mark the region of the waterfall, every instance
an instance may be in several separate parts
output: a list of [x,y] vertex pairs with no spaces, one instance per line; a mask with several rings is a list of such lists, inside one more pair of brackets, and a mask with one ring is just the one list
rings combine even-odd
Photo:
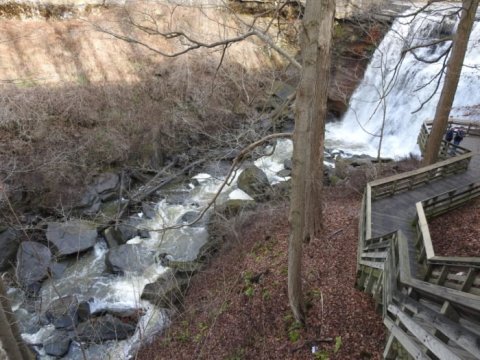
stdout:
[[[455,32],[458,16],[453,14],[450,6],[449,10],[443,10],[438,7],[426,13],[422,13],[414,17],[398,17],[374,54],[361,83],[352,96],[349,108],[342,121],[327,126],[327,146],[340,148],[355,153],[363,153],[375,156],[377,154],[383,119],[385,120],[381,157],[399,157],[418,153],[417,136],[422,122],[433,118],[441,89],[441,83],[435,94],[438,78],[443,66],[443,59],[433,63],[420,62],[416,57],[432,61],[439,57],[451,44],[451,40],[428,47],[421,47],[407,53],[402,58],[402,50],[429,43],[447,36]],[[477,19],[472,31],[461,77],[452,110],[451,116],[462,119],[480,121],[480,24]],[[411,9],[404,14],[412,13]]]

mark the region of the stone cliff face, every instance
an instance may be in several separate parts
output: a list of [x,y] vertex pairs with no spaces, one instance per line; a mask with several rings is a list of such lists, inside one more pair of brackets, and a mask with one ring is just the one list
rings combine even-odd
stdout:
[[349,98],[363,77],[364,72],[376,47],[380,42],[388,29],[388,24],[372,20],[354,21],[344,20],[336,22],[334,30],[334,46],[331,65],[331,74],[328,104],[329,110],[334,116],[339,117],[347,110]]

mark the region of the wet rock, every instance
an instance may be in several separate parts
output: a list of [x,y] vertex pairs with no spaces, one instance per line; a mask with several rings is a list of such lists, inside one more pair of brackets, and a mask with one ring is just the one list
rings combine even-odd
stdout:
[[104,232],[104,236],[110,249],[116,248],[119,245],[124,243],[124,240],[122,236],[121,232],[113,227],[108,227]]
[[53,279],[60,279],[63,275],[65,271],[68,266],[68,264],[64,262],[54,262],[50,264],[50,273]]
[[149,301],[158,306],[168,308],[174,308],[180,303],[184,296],[189,282],[188,277],[175,276],[173,271],[172,271],[165,274],[156,281],[146,285],[142,293],[141,298]]
[[20,333],[33,334],[39,331],[41,327],[42,323],[40,317],[34,313],[30,313],[25,309],[20,308],[14,312],[15,318],[19,327]]
[[277,173],[278,176],[283,177],[287,177],[291,176],[291,170],[285,169],[283,169],[278,172]]
[[77,328],[76,340],[96,343],[100,343],[109,340],[121,340],[125,339],[134,333],[135,329],[135,326],[121,321],[121,320],[109,314],[96,318],[89,319],[89,320],[78,325]]
[[79,323],[87,320],[90,318],[91,314],[90,304],[86,301],[83,301],[78,304],[77,313]]
[[106,201],[115,198],[118,194],[118,190],[120,182],[119,176],[114,173],[104,173],[96,177],[94,181],[93,188],[97,194],[98,194],[102,201]]
[[92,216],[96,214],[99,210],[101,205],[101,200],[95,190],[88,188],[82,195],[79,201],[72,206],[75,213],[79,215]]
[[137,227],[141,221],[141,219],[139,218],[131,218],[118,225],[116,229],[121,237],[117,238],[119,244],[124,244],[129,240],[137,236],[138,234],[138,229]]
[[150,203],[143,202],[142,205],[142,211],[146,219],[151,219],[155,218],[156,214],[155,205]]
[[[181,225],[184,224],[188,224],[192,222],[197,219],[201,212],[197,211],[189,211],[184,214],[181,217],[178,221],[177,224]],[[204,221],[205,220],[201,219],[194,224],[191,226],[204,226]]]
[[63,223],[55,222],[48,224],[46,235],[48,241],[54,244],[57,250],[57,255],[61,256],[75,254],[86,250],[94,246],[98,235],[95,225],[91,223],[79,220],[74,220]]
[[43,280],[47,275],[52,256],[49,248],[44,245],[37,242],[29,241],[25,241],[21,243],[17,252],[17,262],[16,275],[19,282],[26,287],[33,285],[37,282]]
[[72,341],[67,332],[63,331],[55,331],[44,343],[44,349],[46,354],[52,356],[61,357],[67,353],[69,349],[70,345]]
[[71,328],[78,323],[78,306],[79,306],[77,298],[74,296],[66,296],[61,298],[60,298],[53,301],[49,304],[45,313],[46,318],[57,328]]
[[0,271],[4,271],[8,269],[11,265],[15,258],[15,256],[18,250],[19,245],[18,236],[18,232],[11,228],[7,228],[0,231]]
[[154,263],[154,254],[152,251],[145,248],[140,244],[125,244],[113,249],[110,249],[105,259],[106,266],[109,271],[116,274],[124,274],[127,272],[139,273]]
[[254,165],[250,165],[241,173],[238,179],[238,187],[257,201],[262,201],[266,200],[265,192],[270,188],[268,179],[265,173],[259,168]]

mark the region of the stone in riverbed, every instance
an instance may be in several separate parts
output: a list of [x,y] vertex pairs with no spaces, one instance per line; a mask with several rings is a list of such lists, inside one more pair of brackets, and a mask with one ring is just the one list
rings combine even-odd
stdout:
[[154,282],[146,285],[142,293],[141,298],[149,301],[158,306],[166,308],[174,308],[183,298],[189,283],[189,278],[182,276],[175,276],[174,271],[170,271]]
[[44,349],[46,354],[52,356],[61,357],[67,353],[69,349],[71,342],[72,341],[67,332],[63,331],[56,331],[43,343]]
[[238,187],[246,193],[257,201],[265,201],[267,198],[266,193],[270,186],[268,179],[265,173],[259,168],[254,165],[250,165],[243,170],[238,179]]
[[155,262],[154,258],[156,254],[152,251],[147,249],[140,244],[124,244],[112,249],[110,249],[105,259],[105,263],[109,271],[116,274],[124,274],[127,272],[139,273]]
[[44,245],[37,242],[29,241],[25,241],[20,244],[17,254],[17,262],[16,275],[19,282],[23,285],[28,287],[33,285],[37,282],[42,280],[47,276],[49,267],[51,260],[51,252],[49,248]]
[[55,300],[50,303],[45,313],[46,318],[57,328],[71,328],[77,324],[78,320],[78,306],[79,306],[77,298],[74,296],[66,296]]
[[125,339],[134,333],[135,329],[135,326],[131,324],[122,322],[121,320],[109,314],[107,315],[91,319],[78,325],[76,333],[76,340],[96,343],[100,343],[109,340],[121,340]]
[[77,220],[73,220],[64,223],[56,222],[49,223],[46,234],[47,240],[55,245],[56,249],[58,250],[57,255],[61,256],[75,254],[86,250],[94,246],[97,238],[97,230],[95,225],[85,221]]
[[114,173],[104,173],[99,175],[99,176],[95,178],[93,186],[94,190],[98,193],[102,201],[106,201],[110,199],[115,198],[118,194],[118,189],[120,182],[119,176]]

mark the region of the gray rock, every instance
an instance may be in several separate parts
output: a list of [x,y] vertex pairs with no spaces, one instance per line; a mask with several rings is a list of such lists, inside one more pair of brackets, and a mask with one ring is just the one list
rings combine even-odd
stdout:
[[73,210],[80,215],[92,216],[96,214],[99,210],[101,205],[101,200],[95,190],[90,188],[86,190],[77,203],[73,205]]
[[46,235],[48,241],[54,244],[58,251],[57,255],[61,256],[75,254],[86,250],[94,246],[97,238],[97,233],[96,226],[91,223],[79,220],[73,220],[65,223],[54,222],[48,224]]
[[141,298],[147,300],[160,307],[171,308],[175,307],[182,299],[185,294],[189,282],[187,277],[179,276],[175,276],[173,271],[170,271],[154,282],[146,285],[142,293]]
[[16,275],[19,282],[23,285],[28,287],[39,281],[43,280],[47,276],[49,267],[51,260],[51,252],[49,248],[37,242],[29,241],[25,241],[20,244],[17,254],[17,262]]
[[65,262],[60,262],[62,263],[56,262],[54,262],[50,264],[50,272],[52,276],[53,279],[60,279],[63,275],[68,266],[69,265]]
[[110,249],[115,248],[121,244],[125,243],[124,242],[121,232],[114,227],[110,227],[104,230],[104,236]]
[[283,169],[278,172],[277,173],[278,176],[283,177],[287,177],[291,176],[291,170],[285,169]]
[[57,357],[61,357],[67,353],[69,349],[71,342],[72,341],[67,332],[61,331],[55,331],[44,343],[44,349],[47,355],[55,356]]
[[134,219],[130,219],[125,222],[117,226],[117,230],[118,230],[121,236],[120,244],[124,244],[129,240],[137,236],[138,235],[138,231],[137,226],[139,224],[140,220]]
[[96,343],[100,343],[109,340],[122,340],[133,334],[135,330],[135,326],[121,321],[121,320],[109,314],[101,317],[89,319],[89,320],[78,325],[77,330],[76,339],[79,341],[83,341]]
[[[199,211],[189,211],[184,214],[181,217],[177,222],[177,224],[181,225],[182,224],[188,224],[197,219],[200,213]],[[205,220],[201,219],[199,221],[192,225],[193,226],[204,226],[204,221]]]
[[105,259],[105,263],[109,271],[116,274],[124,274],[127,272],[139,273],[155,262],[154,257],[155,254],[150,250],[147,249],[140,244],[124,244],[112,249],[110,249]]
[[70,295],[57,299],[53,301],[49,304],[45,313],[46,318],[57,328],[71,328],[78,323],[78,301],[76,297]]
[[142,211],[144,215],[147,219],[153,219],[156,215],[155,206],[156,205],[144,202],[142,204]]
[[20,333],[33,334],[39,331],[41,327],[41,319],[37,314],[29,312],[26,309],[20,308],[14,312],[15,318],[19,327]]
[[93,185],[94,190],[98,193],[102,201],[106,201],[112,198],[117,196],[120,180],[118,175],[114,173],[103,173],[96,178]]
[[265,173],[260,169],[254,165],[250,165],[241,173],[238,179],[238,187],[257,201],[262,201],[266,200],[266,192],[270,187],[268,179]]
[[87,320],[90,318],[91,314],[90,304],[88,302],[84,301],[83,301],[78,304],[77,313],[78,318],[79,322],[82,322]]
[[0,232],[0,271],[4,271],[8,269],[11,265],[14,260],[19,246],[18,235],[17,231],[11,228],[8,228]]

